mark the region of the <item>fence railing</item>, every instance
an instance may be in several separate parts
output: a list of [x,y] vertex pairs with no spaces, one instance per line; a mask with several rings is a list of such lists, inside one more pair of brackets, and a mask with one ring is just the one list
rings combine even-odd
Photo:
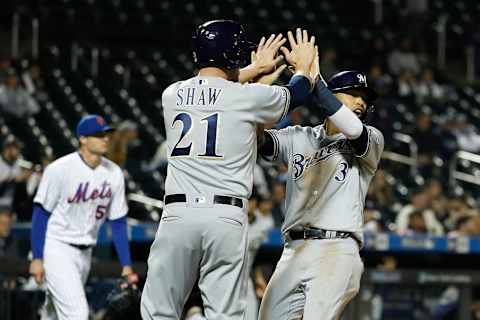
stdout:
[[480,155],[464,151],[459,151],[454,154],[450,163],[449,172],[450,185],[453,187],[456,186],[458,181],[466,182],[477,185],[480,185],[480,176],[473,173],[462,172],[458,170],[458,162],[464,160],[469,161],[480,165]]
[[403,164],[404,164],[410,167],[410,172],[412,176],[416,175],[418,171],[417,167],[418,161],[418,147],[415,141],[410,135],[398,132],[394,132],[393,135],[393,139],[408,145],[409,151],[409,155],[402,154],[397,152],[389,151],[384,151],[381,158],[385,159]]
[[145,205],[147,209],[154,207],[157,208],[162,209],[164,204],[163,201],[153,198],[137,193],[132,193],[127,195],[127,199],[133,201],[144,204]]

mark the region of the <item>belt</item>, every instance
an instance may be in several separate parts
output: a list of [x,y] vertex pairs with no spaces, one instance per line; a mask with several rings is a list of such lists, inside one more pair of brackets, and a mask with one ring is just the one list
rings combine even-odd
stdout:
[[93,247],[93,245],[83,245],[77,244],[67,243],[71,246],[80,250],[84,250],[89,249]]
[[[242,199],[234,197],[227,196],[215,195],[213,201],[216,204],[223,204],[235,206],[241,208],[243,208],[243,203]],[[166,195],[164,199],[164,204],[167,205],[171,203],[183,203],[187,202],[186,198],[187,200],[186,194],[169,194],[171,195]]]
[[301,240],[316,239],[345,239],[351,237],[358,241],[351,232],[339,231],[335,231],[313,228],[305,228],[302,230],[292,230],[287,232],[288,237],[292,240],[296,240],[303,239]]

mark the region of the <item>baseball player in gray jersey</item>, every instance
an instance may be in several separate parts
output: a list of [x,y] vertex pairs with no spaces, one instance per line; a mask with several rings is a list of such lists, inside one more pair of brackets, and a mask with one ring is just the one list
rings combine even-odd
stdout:
[[326,110],[328,117],[324,124],[314,127],[293,126],[280,130],[264,130],[263,143],[259,150],[262,155],[272,160],[280,160],[287,164],[290,177],[287,181],[286,216],[282,229],[285,239],[284,250],[266,290],[260,309],[259,320],[316,319],[326,320],[339,319],[348,302],[358,293],[363,266],[359,253],[363,240],[362,232],[364,203],[369,184],[376,171],[384,146],[384,141],[381,132],[370,126],[363,125],[361,121],[372,108],[371,104],[377,95],[368,87],[365,75],[356,71],[344,71],[333,76],[326,86],[323,80],[317,82],[314,96]]
[[302,104],[311,91],[312,79],[308,76],[315,56],[314,38],[309,39],[308,33],[298,30],[299,45],[293,48],[296,74],[287,86],[269,86],[258,84],[239,84],[238,79],[244,81],[272,71],[279,60],[276,55],[284,40],[281,35],[260,40],[256,55],[256,62],[240,72],[251,49],[248,44],[243,27],[234,21],[219,20],[208,22],[198,27],[193,37],[194,57],[199,70],[198,75],[190,79],[174,83],[163,92],[162,99],[168,149],[168,166],[163,215],[148,260],[148,272],[141,303],[141,312],[143,319],[180,319],[186,300],[197,278],[202,296],[206,317],[210,320],[243,320],[246,306],[245,300],[247,283],[247,223],[246,204],[252,188],[253,172],[257,151],[256,125],[264,123],[278,121],[293,107]]

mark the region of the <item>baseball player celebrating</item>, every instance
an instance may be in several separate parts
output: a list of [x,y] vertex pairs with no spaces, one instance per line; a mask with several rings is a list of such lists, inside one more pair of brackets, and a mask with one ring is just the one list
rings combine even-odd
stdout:
[[199,69],[198,75],[187,80],[174,83],[163,92],[162,99],[168,149],[168,166],[163,215],[148,260],[148,273],[142,296],[141,311],[143,319],[180,319],[186,299],[197,279],[202,296],[206,318],[210,320],[243,320],[246,306],[245,300],[247,283],[247,200],[252,190],[253,172],[257,151],[256,124],[278,121],[292,108],[300,105],[308,97],[312,82],[308,77],[315,55],[314,38],[309,39],[307,32],[299,32],[300,42],[295,51],[296,73],[287,86],[269,86],[258,84],[239,84],[239,80],[244,81],[272,71],[279,60],[276,55],[284,40],[281,35],[261,39],[256,55],[256,61],[241,72],[251,49],[242,26],[236,22],[228,20],[217,20],[208,22],[198,27],[193,37],[194,59]]
[[84,288],[90,268],[92,249],[96,242],[99,227],[105,219],[109,219],[112,230],[113,241],[123,268],[122,275],[127,276],[130,282],[136,282],[138,278],[131,268],[130,252],[128,245],[126,215],[128,210],[125,197],[124,178],[121,170],[115,163],[101,156],[107,152],[109,138],[107,133],[113,130],[99,115],[89,115],[82,118],[75,129],[80,142],[80,147],[78,151],[62,157],[47,166],[41,180],[34,202],[31,241],[33,257],[30,267],[30,272],[39,284],[45,279],[47,290],[47,303],[52,301],[54,308],[45,308],[41,319],[88,319],[89,310]]
[[263,135],[264,144],[259,149],[261,154],[272,160],[280,160],[288,165],[289,178],[287,182],[286,215],[282,229],[285,239],[284,250],[268,285],[259,312],[259,320],[316,319],[339,319],[346,305],[358,293],[363,266],[359,253],[362,242],[363,209],[369,183],[374,175],[383,150],[384,142],[381,132],[370,126],[363,125],[361,121],[372,108],[371,102],[376,98],[375,92],[367,86],[366,75],[356,71],[344,71],[333,76],[326,87],[323,81],[317,81],[314,96],[325,109],[328,117],[324,124],[314,127],[293,126],[280,130],[266,130]]

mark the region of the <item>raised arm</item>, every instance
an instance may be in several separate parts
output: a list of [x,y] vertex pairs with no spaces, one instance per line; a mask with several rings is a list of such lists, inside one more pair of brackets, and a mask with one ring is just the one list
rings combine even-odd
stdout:
[[[315,37],[309,37],[308,32],[297,28],[295,38],[291,31],[287,32],[290,46],[290,50],[284,47],[280,49],[285,56],[287,61],[292,67],[294,74],[286,86],[291,96],[288,112],[304,104],[311,92],[313,85],[318,73],[318,50],[315,44]],[[275,153],[275,145],[272,134],[267,131],[257,131],[258,147],[259,154],[266,157],[272,157]],[[261,79],[263,83],[272,84],[267,81],[275,81],[279,74],[264,75]]]
[[245,83],[254,80],[262,75],[269,74],[274,71],[276,66],[282,62],[284,58],[282,55],[277,55],[280,48],[286,41],[282,34],[277,35],[273,34],[267,39],[263,36],[257,47],[257,51],[252,53],[252,61],[250,65],[240,70],[239,79],[239,83]]
[[317,50],[315,46],[315,36],[309,37],[307,30],[301,30],[299,27],[296,31],[296,38],[294,37],[292,32],[290,30],[287,35],[291,49],[290,50],[285,47],[280,48],[288,63],[292,66],[294,73],[288,85],[286,86],[292,96],[289,107],[289,111],[290,111],[299,106],[304,104],[312,89],[315,80],[312,76],[312,67],[317,56]]
[[321,80],[316,82],[314,90],[314,94],[320,104],[320,106],[324,108],[327,116],[338,129],[350,140],[360,137],[363,129],[363,125],[359,118],[355,114],[354,112],[340,102],[327,87],[323,80]]

